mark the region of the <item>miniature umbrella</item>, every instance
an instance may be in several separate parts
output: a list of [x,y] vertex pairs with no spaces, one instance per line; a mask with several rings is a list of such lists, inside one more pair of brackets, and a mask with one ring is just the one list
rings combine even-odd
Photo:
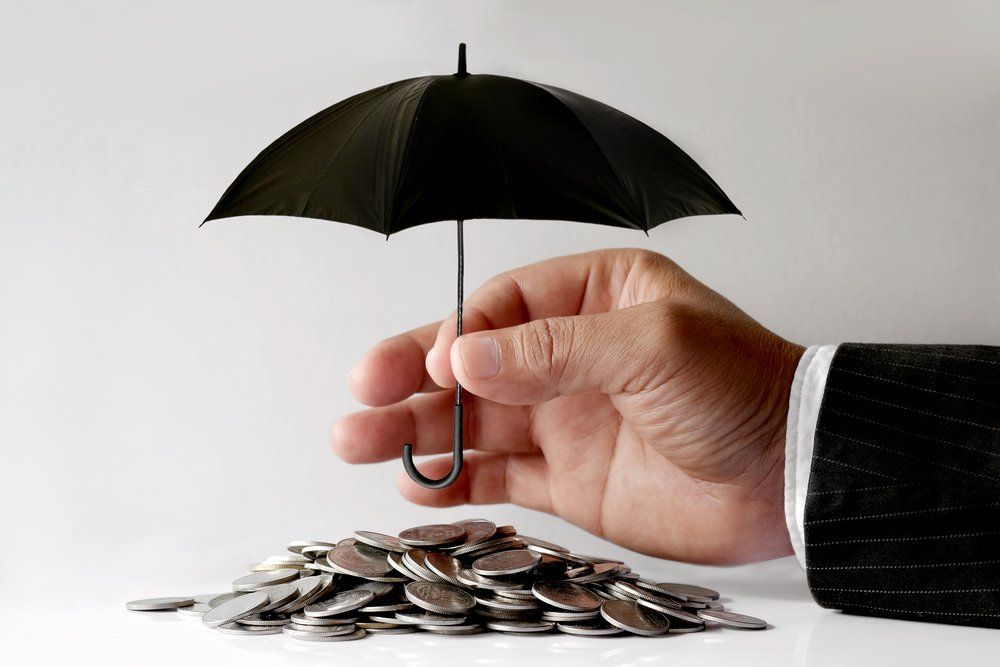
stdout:
[[[417,225],[444,220],[457,220],[458,248],[457,335],[462,335],[463,269],[463,221],[471,219],[528,219],[569,220],[647,231],[668,220],[695,215],[739,213],[738,209],[698,164],[662,134],[616,109],[564,89],[502,76],[466,72],[465,44],[461,44],[456,74],[411,78],[366,91],[323,110],[280,137],[256,157],[232,183],[205,221],[245,215],[274,215],[324,219],[363,227],[388,235]],[[449,475],[436,481],[422,475],[413,464],[411,444],[403,444],[402,456],[405,469],[412,479],[429,488],[444,488],[456,480],[462,468],[463,442],[462,386],[455,385],[453,465]]]

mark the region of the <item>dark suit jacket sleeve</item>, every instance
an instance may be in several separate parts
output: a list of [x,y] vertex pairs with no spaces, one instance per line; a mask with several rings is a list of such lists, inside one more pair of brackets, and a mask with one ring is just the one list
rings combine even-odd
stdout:
[[1000,627],[1000,348],[979,346],[938,346],[841,344],[832,361],[818,418],[805,511],[806,566],[810,589],[821,606],[862,614],[948,623]]

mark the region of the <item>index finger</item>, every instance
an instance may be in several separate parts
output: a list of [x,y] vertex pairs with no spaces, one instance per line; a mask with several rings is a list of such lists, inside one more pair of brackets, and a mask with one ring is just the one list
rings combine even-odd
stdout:
[[369,350],[351,371],[348,380],[351,391],[359,401],[370,406],[384,406],[399,402],[416,393],[437,391],[441,389],[426,372],[425,359],[434,342],[440,323],[434,322],[382,341]]

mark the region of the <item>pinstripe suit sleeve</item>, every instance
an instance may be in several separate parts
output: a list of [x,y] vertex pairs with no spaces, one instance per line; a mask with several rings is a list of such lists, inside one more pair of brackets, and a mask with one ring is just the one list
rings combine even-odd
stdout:
[[810,589],[820,605],[861,614],[1000,628],[1000,348],[979,346],[941,346],[844,344],[838,348],[831,365],[817,423],[805,511],[806,568]]

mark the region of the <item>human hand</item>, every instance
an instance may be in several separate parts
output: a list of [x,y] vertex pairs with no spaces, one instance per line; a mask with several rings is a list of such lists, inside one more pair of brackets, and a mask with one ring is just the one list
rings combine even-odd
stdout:
[[350,373],[350,388],[362,403],[376,407],[344,417],[333,426],[332,446],[348,462],[362,464],[399,458],[402,442],[414,443],[414,454],[450,453],[419,465],[425,476],[441,477],[450,469],[453,392],[456,376],[466,390],[466,459],[461,477],[442,491],[423,488],[401,474],[400,491],[414,503],[437,506],[510,502],[557,515],[597,535],[634,550],[661,557],[697,562],[736,563],[791,554],[783,510],[784,437],[790,387],[802,348],[776,336],[660,254],[638,250],[607,250],[553,259],[498,275],[464,300],[463,337],[455,340],[455,315],[377,344]]

